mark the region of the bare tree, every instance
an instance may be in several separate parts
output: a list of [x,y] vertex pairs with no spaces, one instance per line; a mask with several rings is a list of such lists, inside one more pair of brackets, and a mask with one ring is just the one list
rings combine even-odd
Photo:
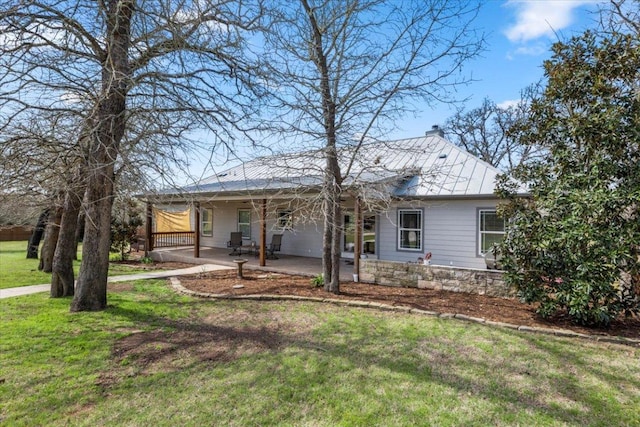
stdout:
[[[58,238],[63,237],[64,217],[70,216],[63,212],[65,193],[71,192],[75,167],[82,157],[75,147],[77,124],[72,116],[58,113],[39,112],[31,115],[27,114],[24,120],[11,123],[3,128],[3,139],[0,143],[0,165],[2,172],[0,183],[14,199],[23,211],[31,206],[41,212],[45,211],[48,215],[42,215],[35,228],[27,249],[27,258],[37,258],[38,246],[42,237],[42,230],[46,227],[39,266],[42,271],[54,273],[53,280],[57,277],[55,273],[57,261],[55,253],[62,250],[64,246],[59,245]],[[75,239],[71,238],[72,247],[71,252],[75,251]],[[72,272],[71,264],[73,259],[71,254],[68,270]],[[73,290],[73,275],[69,281]]]
[[[398,2],[383,0],[297,0],[278,7],[270,13],[270,30],[265,35],[264,50],[270,54],[266,63],[276,101],[273,106],[279,118],[270,117],[271,122],[279,124],[282,134],[310,148],[320,148],[325,161],[322,173],[323,244],[323,271],[326,291],[339,293],[340,238],[342,231],[341,199],[349,186],[355,183],[351,174],[362,145],[384,135],[392,128],[397,118],[415,111],[417,101],[427,103],[454,101],[452,88],[469,80],[460,69],[467,60],[477,55],[483,44],[483,38],[471,27],[480,6],[467,2],[452,2],[428,0]],[[350,150],[338,150],[348,144]]]
[[[177,1],[161,0],[84,0],[73,2],[57,0],[0,1],[0,27],[3,39],[0,45],[0,107],[3,113],[0,131],[26,128],[25,124],[42,114],[72,117],[77,122],[75,143],[86,133],[86,149],[73,151],[82,153],[84,196],[85,229],[82,263],[71,311],[98,310],[106,308],[106,284],[109,250],[109,231],[116,173],[123,162],[143,158],[135,155],[141,141],[148,143],[165,130],[154,155],[165,149],[169,152],[164,158],[178,158],[177,151],[191,148],[187,140],[180,139],[186,129],[207,128],[230,139],[234,131],[242,130],[243,119],[255,108],[258,95],[250,86],[252,74],[243,59],[243,38],[256,24],[261,12],[259,2],[240,3],[228,0]],[[137,166],[143,168],[153,164],[149,161]],[[74,200],[80,200],[80,194],[74,194]]]
[[640,36],[640,0],[610,0],[610,2],[604,4],[600,9],[600,21],[602,29],[608,33],[625,33],[630,32]]
[[450,140],[470,153],[499,169],[505,172],[509,172],[515,167],[536,155],[536,150],[533,146],[520,144],[518,140],[509,134],[509,130],[515,122],[526,116],[528,103],[525,98],[516,105],[503,108],[498,106],[486,97],[479,107],[467,111],[461,110],[447,120],[444,126],[444,130]]

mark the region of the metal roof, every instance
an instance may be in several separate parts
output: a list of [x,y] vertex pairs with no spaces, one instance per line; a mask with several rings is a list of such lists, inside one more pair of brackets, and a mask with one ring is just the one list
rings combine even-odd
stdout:
[[[365,186],[384,183],[392,195],[399,197],[465,197],[494,195],[495,180],[500,171],[434,133],[422,137],[390,141],[368,142],[356,150],[352,145],[339,148],[338,156],[346,187],[353,184]],[[326,161],[322,149],[257,158],[204,179],[194,185],[167,192],[165,194],[177,193],[223,195],[227,193],[259,193],[313,188],[321,185]]]

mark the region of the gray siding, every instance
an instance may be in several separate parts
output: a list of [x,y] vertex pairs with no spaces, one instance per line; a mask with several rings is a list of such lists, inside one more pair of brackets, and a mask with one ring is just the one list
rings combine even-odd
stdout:
[[[284,230],[277,226],[276,207],[271,207],[267,217],[267,244],[271,242],[272,234],[283,234],[281,253],[285,254],[312,257],[322,257],[322,230],[321,221],[313,222],[295,215],[293,221],[293,228]],[[260,237],[260,213],[259,208],[253,208],[251,204],[238,202],[226,202],[222,201],[202,205],[203,208],[208,207],[213,209],[213,237],[201,236],[201,245],[207,247],[225,248],[231,232],[237,231],[237,218],[239,209],[252,209],[251,218],[252,222],[251,231],[251,239],[247,243],[254,241],[259,245]]]
[[[388,214],[380,217],[379,226],[380,234],[379,259],[404,262],[416,262],[418,257],[423,257],[426,252],[432,252],[431,264],[475,268],[486,268],[483,258],[477,255],[478,239],[477,217],[479,208],[495,208],[498,200],[461,200],[451,201],[424,202],[420,204],[401,204],[392,206]],[[423,250],[419,252],[397,251],[397,209],[402,208],[418,208],[423,207]]]
[[[376,246],[377,258],[383,260],[406,262],[415,262],[427,252],[432,252],[432,265],[456,266],[470,268],[486,268],[483,258],[477,255],[478,241],[478,230],[477,217],[479,208],[495,208],[498,199],[483,200],[466,200],[403,202],[393,205],[388,212],[379,215],[376,224],[378,233]],[[314,221],[294,215],[293,230],[282,230],[277,227],[275,208],[271,207],[267,220],[267,243],[271,242],[271,236],[275,233],[283,233],[282,254],[317,257],[322,257],[322,222],[319,217]],[[202,207],[213,207],[213,237],[201,237],[202,246],[225,248],[231,232],[237,230],[237,209],[246,209],[251,204],[235,202],[216,202]],[[397,211],[404,208],[413,209],[423,209],[423,249],[419,251],[398,251],[397,246]],[[252,240],[259,244],[259,210],[252,210]]]

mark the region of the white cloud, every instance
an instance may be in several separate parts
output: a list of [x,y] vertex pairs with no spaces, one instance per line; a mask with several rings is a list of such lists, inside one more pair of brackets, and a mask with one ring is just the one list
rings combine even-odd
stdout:
[[516,22],[503,32],[511,42],[524,42],[536,39],[542,37],[548,37],[553,38],[555,32],[562,30],[572,24],[574,17],[574,11],[586,4],[591,4],[602,2],[602,0],[509,0],[506,4],[507,7],[515,8],[516,13]]
[[521,46],[516,49],[514,53],[517,55],[537,56],[547,52],[548,48],[546,45],[540,44],[528,46]]
[[506,56],[507,60],[514,60],[518,56],[538,56],[542,55],[549,50],[548,44],[540,43],[529,45],[522,45],[518,47],[514,50],[507,52]]
[[511,107],[515,107],[522,101],[520,100],[506,100],[497,104],[497,107],[501,109],[507,109]]

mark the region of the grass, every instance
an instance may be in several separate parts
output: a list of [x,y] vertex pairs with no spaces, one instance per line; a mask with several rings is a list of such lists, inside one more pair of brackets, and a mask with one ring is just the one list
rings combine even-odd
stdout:
[[[50,283],[51,279],[51,274],[38,271],[39,259],[26,259],[26,255],[27,241],[0,241],[0,289]],[[133,274],[146,271],[144,268],[135,269],[128,265],[122,265],[111,263],[109,271],[109,275]],[[74,270],[77,278],[80,264],[80,261],[74,261]],[[82,245],[79,245],[78,254],[78,259],[81,258]],[[113,254],[113,260],[119,259],[119,254]]]
[[315,426],[424,425],[457,426],[512,425],[587,426],[640,425],[640,372],[637,368],[640,352],[638,348],[497,329],[453,320],[309,303],[196,300],[174,294],[163,281],[138,281],[109,293],[109,308],[103,312],[70,314],[68,299],[52,300],[41,294],[0,300],[0,321],[3,326],[0,353],[0,425],[123,425],[188,426],[211,425],[311,425]]

